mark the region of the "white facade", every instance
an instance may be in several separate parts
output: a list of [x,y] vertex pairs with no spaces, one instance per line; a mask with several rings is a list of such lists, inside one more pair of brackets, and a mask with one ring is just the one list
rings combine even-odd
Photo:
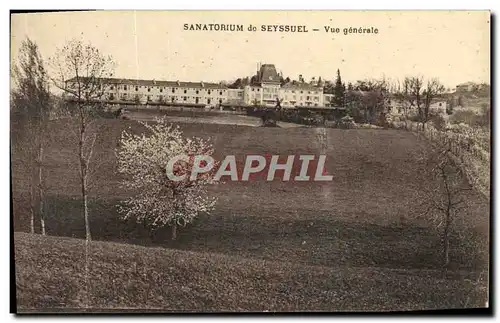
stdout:
[[198,104],[203,105],[214,105],[222,103],[227,100],[228,94],[228,89],[222,86],[205,88],[203,83],[198,83],[199,85],[190,84],[164,85],[134,85],[119,83],[108,85],[106,92],[106,96],[109,101],[126,102],[139,102],[143,104],[150,103]]
[[[447,104],[446,100],[442,99],[434,99],[431,103],[429,107],[429,111],[433,113],[446,114]],[[399,100],[391,99],[389,102],[389,110],[388,112],[394,115],[404,115],[405,112],[402,104]],[[414,106],[407,110],[408,115],[415,115],[418,113],[417,108]]]
[[300,84],[290,85],[286,84],[283,87],[278,84],[266,84],[262,86],[254,86],[246,85],[243,89],[233,90],[239,92],[238,98],[241,98],[240,105],[254,105],[275,106],[278,98],[282,107],[310,106],[323,107],[325,106],[325,96],[331,96],[333,95],[323,94],[323,88],[310,86],[307,84]]

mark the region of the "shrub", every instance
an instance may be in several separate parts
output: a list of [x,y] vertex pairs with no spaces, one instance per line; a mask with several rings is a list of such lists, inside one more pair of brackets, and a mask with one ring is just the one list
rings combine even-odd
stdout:
[[430,121],[436,130],[441,131],[445,129],[447,125],[447,122],[444,116],[440,114],[436,114],[438,115],[433,115],[430,119]]
[[349,115],[347,115],[338,120],[336,126],[340,128],[346,129],[350,129],[355,128],[356,124],[354,121],[354,119]]

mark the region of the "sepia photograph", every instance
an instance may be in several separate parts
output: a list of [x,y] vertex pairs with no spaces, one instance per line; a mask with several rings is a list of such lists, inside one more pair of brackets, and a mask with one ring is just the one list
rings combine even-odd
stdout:
[[249,313],[334,312],[408,313],[490,309],[491,89],[491,12],[486,10],[344,11],[315,10],[249,11],[103,10],[93,11],[10,12],[10,148],[12,281],[16,314],[115,313]]

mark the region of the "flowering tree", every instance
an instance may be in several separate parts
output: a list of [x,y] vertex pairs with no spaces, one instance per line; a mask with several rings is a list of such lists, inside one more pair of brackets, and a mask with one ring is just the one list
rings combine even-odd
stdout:
[[208,196],[207,185],[219,183],[213,176],[218,163],[211,157],[214,151],[210,142],[197,137],[185,138],[179,128],[168,124],[165,118],[157,119],[155,124],[142,123],[147,129],[146,133],[138,135],[123,131],[117,155],[118,159],[118,171],[125,176],[123,184],[126,188],[134,191],[135,195],[126,200],[119,206],[119,210],[125,219],[134,218],[137,222],[146,224],[153,230],[168,225],[172,227],[172,240],[176,239],[177,226],[184,226],[192,221],[199,214],[203,212],[208,213],[215,208],[216,198]]

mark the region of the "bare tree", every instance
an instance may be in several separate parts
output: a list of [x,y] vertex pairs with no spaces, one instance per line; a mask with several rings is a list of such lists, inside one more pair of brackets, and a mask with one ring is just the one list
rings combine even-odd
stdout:
[[422,101],[423,81],[423,77],[419,76],[414,76],[416,77],[411,77],[407,78],[409,88],[409,92],[406,98],[411,109],[412,108],[416,108],[420,121],[422,117]]
[[423,92],[423,111],[420,119],[424,129],[426,124],[429,120],[431,115],[430,110],[431,105],[433,100],[441,95],[445,92],[445,88],[436,77],[427,82],[427,86]]
[[410,92],[411,78],[406,77],[401,84],[399,79],[394,90],[395,94],[395,98],[397,101],[402,112],[406,131],[408,128],[408,122],[412,105],[412,101],[411,99]]
[[77,131],[79,170],[83,208],[87,241],[91,241],[88,206],[88,180],[89,170],[95,143],[99,130],[95,122],[98,112],[104,108],[106,91],[108,86],[106,79],[112,76],[115,65],[111,57],[103,55],[97,48],[78,40],[71,40],[50,59],[56,75],[53,79],[55,85],[62,90],[67,101],[72,122],[76,127]]
[[359,115],[361,110],[364,122],[373,123],[379,119],[383,114],[384,116],[388,95],[388,82],[384,79],[371,79],[367,80],[357,81],[352,90],[348,90],[346,94],[346,104],[353,115]]
[[63,93],[68,109],[70,130],[74,130],[77,146],[78,162],[86,237],[85,248],[85,280],[87,307],[90,302],[89,268],[90,260],[90,246],[91,236],[88,206],[88,199],[90,167],[95,144],[99,130],[99,126],[96,121],[97,114],[105,108],[106,91],[109,85],[106,79],[112,76],[115,65],[111,57],[101,54],[97,48],[78,40],[72,40],[62,48],[58,49],[55,55],[50,61],[56,76],[52,79],[54,83]]
[[418,115],[419,122],[422,124],[422,129],[424,129],[431,116],[430,106],[435,98],[444,93],[445,89],[438,79],[434,78],[428,81],[426,86],[424,86],[423,77],[419,76],[407,77],[404,82],[408,86],[408,90],[404,95],[410,108],[416,108]]
[[434,149],[430,156],[426,156],[425,160],[429,174],[429,187],[421,193],[419,197],[423,210],[422,216],[429,220],[441,234],[443,262],[443,266],[448,266],[450,262],[450,237],[457,223],[461,213],[467,209],[468,205],[465,193],[471,190],[471,186],[468,182],[461,168],[454,159],[449,148],[444,145],[434,146]]
[[[46,124],[48,120],[51,106],[48,79],[43,60],[39,52],[37,44],[28,38],[22,42],[17,62],[13,67],[14,87],[11,93],[11,103],[12,119],[18,121],[22,132],[20,140],[19,147],[27,157],[26,164],[29,170],[30,214],[30,226],[31,234],[35,232],[34,223],[36,205],[35,200],[35,187],[38,192],[38,209],[41,225],[41,231],[42,235],[46,235],[44,207],[43,152],[45,141]],[[33,169],[37,170],[35,176]]]

